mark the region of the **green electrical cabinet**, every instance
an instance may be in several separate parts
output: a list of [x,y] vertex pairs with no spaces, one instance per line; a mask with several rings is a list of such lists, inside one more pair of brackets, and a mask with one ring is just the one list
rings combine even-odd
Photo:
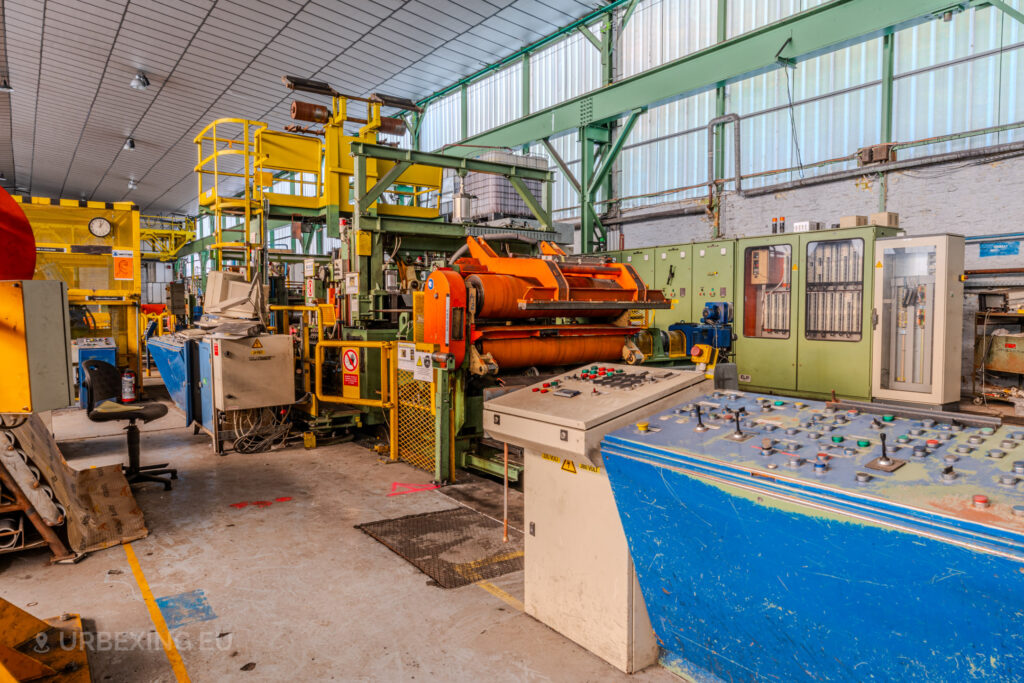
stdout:
[[692,272],[691,289],[688,295],[690,306],[687,321],[699,322],[706,302],[734,302],[734,258],[735,240],[716,240],[718,241],[692,243]]
[[675,323],[692,321],[690,298],[692,279],[693,244],[670,245],[653,248],[654,274],[653,281],[648,283],[651,288],[662,290],[665,296],[673,305],[672,309],[654,311],[653,326],[664,329]]
[[619,262],[627,263],[633,267],[644,283],[650,283],[654,281],[654,265],[653,256],[654,248],[645,248],[643,249],[628,250],[621,252],[622,256]]
[[814,396],[830,396],[832,391],[843,397],[869,399],[871,395],[872,315],[874,274],[872,259],[875,239],[902,234],[899,229],[871,226],[800,234],[799,269],[801,273],[798,307],[797,392]]
[[734,324],[736,360],[741,390],[790,393],[827,399],[833,392],[845,398],[869,399],[871,394],[871,315],[873,296],[873,265],[871,261],[875,239],[901,234],[899,229],[871,226],[855,228],[748,238],[737,240]]
[[799,235],[791,234],[738,239],[736,251],[736,272],[733,331],[735,336],[734,348],[741,389],[761,391],[795,391],[797,382],[797,307],[794,300],[794,282],[798,280],[799,271],[794,266],[800,247]]

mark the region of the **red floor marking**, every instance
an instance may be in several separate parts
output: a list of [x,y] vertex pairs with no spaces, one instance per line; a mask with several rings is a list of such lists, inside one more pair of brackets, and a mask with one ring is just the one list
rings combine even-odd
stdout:
[[[386,494],[388,497],[436,489],[440,487],[438,485],[430,484],[416,484],[393,482],[390,493]],[[399,487],[402,487],[406,490],[399,490]]]

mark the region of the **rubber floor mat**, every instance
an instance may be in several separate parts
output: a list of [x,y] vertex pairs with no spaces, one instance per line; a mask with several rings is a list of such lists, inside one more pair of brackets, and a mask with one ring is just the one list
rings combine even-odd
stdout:
[[509,543],[503,543],[502,524],[473,510],[461,507],[441,511],[418,514],[363,524],[355,527],[377,540],[429,576],[442,588],[454,588],[524,569],[522,533],[509,529]]

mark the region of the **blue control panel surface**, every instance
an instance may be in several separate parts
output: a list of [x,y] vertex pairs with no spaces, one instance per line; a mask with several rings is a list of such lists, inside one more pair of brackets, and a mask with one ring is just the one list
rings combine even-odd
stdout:
[[1024,637],[1019,610],[1024,603],[1024,427],[953,415],[904,412],[875,405],[848,406],[745,393],[716,392],[606,435],[600,449],[653,625],[664,647],[663,662],[698,680],[772,679],[871,680],[1013,680],[1024,668]]

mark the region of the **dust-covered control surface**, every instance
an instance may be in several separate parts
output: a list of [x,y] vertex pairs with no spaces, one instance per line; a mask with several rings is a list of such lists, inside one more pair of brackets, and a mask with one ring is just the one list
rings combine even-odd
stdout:
[[522,533],[509,528],[509,542],[503,542],[502,524],[482,514],[466,508],[460,507],[447,510],[412,515],[362,524],[355,527],[377,540],[421,570],[443,588],[456,588],[485,579],[490,579],[524,569]]

